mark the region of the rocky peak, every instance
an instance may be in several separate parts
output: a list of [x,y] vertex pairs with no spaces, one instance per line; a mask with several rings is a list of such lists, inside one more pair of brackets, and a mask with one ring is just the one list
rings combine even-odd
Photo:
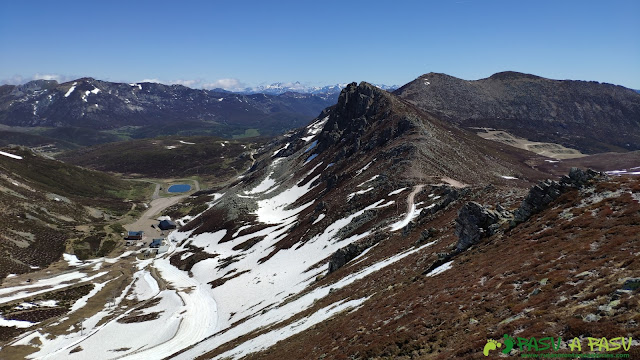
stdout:
[[[389,93],[375,86],[365,82],[358,84],[354,82],[347,85],[342,91],[335,106],[330,109],[327,122],[318,138],[318,147],[320,151],[325,149],[338,142],[344,142],[350,145],[354,144],[357,149],[364,140],[363,136],[374,124],[382,126],[382,122],[389,120],[389,126],[394,119],[401,119],[405,117],[401,111],[393,106],[399,102]],[[384,143],[393,137],[402,133],[411,127],[410,123],[405,120],[399,120],[397,129],[385,129],[379,128],[379,132],[385,134],[382,138],[378,137],[373,142],[377,144]]]
[[334,119],[339,122],[339,125],[348,126],[348,119],[353,119],[363,117],[367,117],[373,115],[377,109],[387,104],[389,96],[386,92],[366,82],[362,82],[358,85],[354,82],[343,89],[339,97],[334,114]]

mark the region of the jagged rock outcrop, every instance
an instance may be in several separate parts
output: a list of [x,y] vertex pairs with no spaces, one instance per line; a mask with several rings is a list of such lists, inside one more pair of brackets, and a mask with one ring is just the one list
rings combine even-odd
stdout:
[[352,243],[338,250],[331,255],[328,266],[328,274],[329,274],[337,270],[372,246],[376,244],[386,237],[383,233],[378,233],[373,236],[369,237],[362,241]]
[[458,216],[455,221],[456,222],[455,235],[459,238],[456,247],[456,251],[462,251],[479,242],[480,239],[492,235],[504,218],[498,211],[491,210],[476,202],[467,202],[458,212]]
[[560,181],[546,180],[541,182],[532,188],[521,204],[519,208],[515,211],[513,223],[515,225],[524,222],[531,216],[539,212],[545,208],[556,199],[564,192],[571,188],[583,188],[588,182],[596,177],[604,175],[589,169],[585,171],[578,168],[571,168],[568,176],[564,175]]
[[369,139],[365,142],[360,139],[377,121],[390,120],[392,104],[399,101],[385,91],[365,82],[358,84],[354,82],[348,85],[341,93],[336,104],[330,112],[329,118],[318,138],[318,153],[339,142],[343,142],[349,146],[342,156],[347,156],[362,148],[369,150],[375,147],[386,143],[390,140],[403,134],[415,126],[408,118],[397,119],[396,127],[386,127],[376,134],[374,139]]

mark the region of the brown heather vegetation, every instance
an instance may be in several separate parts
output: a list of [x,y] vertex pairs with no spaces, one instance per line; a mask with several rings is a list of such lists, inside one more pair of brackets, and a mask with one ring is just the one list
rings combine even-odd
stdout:
[[[405,236],[394,234],[371,251],[369,264],[412,246],[422,230],[432,227],[441,229],[435,238],[438,242],[423,252],[413,255],[321,300],[310,309],[296,316],[292,322],[341,299],[353,299],[372,296],[361,308],[325,321],[262,352],[249,355],[248,359],[296,358],[303,359],[483,359],[482,349],[488,338],[501,339],[504,333],[519,337],[561,337],[566,340],[576,337],[627,337],[640,338],[638,290],[622,291],[624,280],[640,274],[640,265],[634,254],[640,253],[640,205],[631,193],[640,186],[640,179],[617,178],[595,186],[595,193],[618,192],[613,197],[584,202],[590,193],[576,190],[565,193],[547,209],[503,234],[495,235],[454,258],[453,269],[430,278],[421,274],[437,257],[437,253],[449,250],[454,242],[451,225],[458,206],[446,210],[431,220],[427,219]],[[321,286],[332,277],[341,277],[368,265],[362,263],[346,266],[318,281],[317,286]],[[201,358],[208,358],[229,349],[250,337],[268,331],[264,329],[228,344]],[[491,201],[492,192],[476,188],[470,196]],[[639,352],[635,348],[629,352],[632,357]]]

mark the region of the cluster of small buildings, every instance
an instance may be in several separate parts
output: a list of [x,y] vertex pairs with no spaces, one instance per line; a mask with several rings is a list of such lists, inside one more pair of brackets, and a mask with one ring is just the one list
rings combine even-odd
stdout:
[[[163,238],[154,238],[151,242],[146,250],[147,254],[159,254],[168,251],[169,246],[166,244],[166,240],[163,236]],[[144,231],[128,231],[124,238],[127,246],[137,245],[142,246],[147,245],[143,241]],[[172,230],[177,228],[175,222],[168,220],[163,220],[159,222],[157,227],[162,233],[167,230]]]

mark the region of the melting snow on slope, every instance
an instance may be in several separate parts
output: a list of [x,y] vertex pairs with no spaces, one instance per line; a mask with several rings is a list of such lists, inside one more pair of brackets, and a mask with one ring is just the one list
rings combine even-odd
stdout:
[[388,194],[388,196],[390,196],[398,194],[403,191],[407,189],[407,187],[404,187],[393,191]]
[[422,211],[431,208],[435,206],[435,204],[432,204],[426,207],[421,209],[417,209],[417,205],[422,204],[420,203],[418,204],[412,204],[410,211],[406,215],[404,219],[395,223],[390,226],[390,231],[396,231],[403,228],[409,224],[412,220],[419,216]]
[[133,289],[130,294],[126,296],[126,299],[131,300],[137,299],[137,301],[142,301],[147,300],[157,295],[160,291],[157,281],[153,277],[150,272],[145,270],[141,270],[134,274]]
[[377,159],[374,159],[368,163],[362,168],[356,172],[356,175],[359,175],[370,167],[370,165]]
[[0,155],[1,155],[15,159],[16,159],[20,160],[24,158],[21,156],[16,155],[8,153],[1,151],[0,150]]
[[238,358],[245,356],[251,353],[259,351],[267,348],[282,340],[286,339],[336,315],[341,312],[354,309],[362,305],[369,297],[348,301],[342,300],[323,308],[306,317],[286,326],[261,335],[251,339],[229,351],[217,356],[215,359]]
[[359,184],[358,187],[362,187],[363,185],[367,183],[375,180],[379,177],[380,177],[380,175],[376,175],[374,176],[368,180],[365,181]]
[[179,142],[183,144],[194,145],[195,143],[183,141],[184,140],[179,140]]
[[294,221],[296,216],[299,212],[312,205],[314,201],[304,204],[297,208],[293,209],[288,209],[289,206],[294,203],[311,189],[311,185],[315,182],[320,175],[317,175],[316,177],[309,181],[303,186],[294,185],[294,186],[268,199],[262,200],[257,202],[258,208],[254,213],[258,216],[258,221],[268,224],[277,224],[282,223],[288,220],[287,223]]
[[[317,301],[329,295],[332,290],[343,288],[417,252],[435,243],[435,241],[395,255],[349,275],[332,284],[317,288],[280,307],[268,307],[268,311],[258,312],[258,316],[251,317],[246,321],[216,336],[216,340],[220,345],[259,328],[264,328],[286,320],[311,307]],[[260,336],[254,339],[255,341],[250,340],[228,352],[216,358],[217,359],[227,356],[237,358],[235,352],[240,348],[244,352],[254,352],[271,345],[268,340],[273,336],[281,340],[296,333],[292,331],[299,322],[294,322],[293,324],[271,330],[265,337]],[[191,359],[207,351],[206,343],[198,345],[177,357],[179,359]],[[294,285],[287,288],[287,293],[296,293],[308,285],[316,275],[310,274],[311,278],[299,284],[289,282]],[[326,314],[326,309],[336,306],[339,302],[317,311],[312,316]],[[323,257],[325,253],[321,247],[316,247],[315,259]],[[330,252],[345,245],[344,241],[332,244]],[[256,295],[270,300],[268,294],[256,291]],[[380,201],[371,205],[367,208],[379,206]],[[225,298],[234,295],[221,292]],[[235,288],[225,285],[226,289],[235,290]],[[354,300],[364,302],[367,298]],[[326,267],[320,270],[325,273]],[[251,295],[240,293],[246,297]],[[328,313],[326,319],[332,315]],[[319,242],[320,245],[327,242]],[[302,248],[307,247],[306,243]],[[254,346],[259,344],[263,346]]]
[[451,269],[453,261],[449,261],[449,262],[443,264],[434,269],[427,274],[427,276],[434,276],[444,272],[445,271]]
[[219,241],[225,236],[227,231],[225,228],[214,233],[205,233],[197,235],[192,239],[191,245],[203,248],[204,251],[213,254],[216,252],[214,250]]
[[308,148],[303,152],[306,153],[313,149],[317,144],[317,140],[313,142],[312,142]]
[[300,138],[306,142],[307,142],[314,138],[317,134],[321,132],[324,126],[328,120],[330,116],[326,116],[326,117],[313,123],[308,126],[307,127],[307,134],[310,136],[308,136]]
[[[103,276],[108,272],[103,272],[90,276],[87,275],[78,271],[64,274],[48,279],[44,279],[28,285],[24,285],[0,289],[0,303],[6,303],[15,300],[33,296],[43,293],[71,286],[68,282],[75,280],[79,281],[75,283],[87,282]],[[37,288],[40,290],[30,291],[28,290],[33,288]],[[4,295],[12,293],[12,295]]]
[[[621,169],[623,170],[619,170],[605,171],[606,174],[611,175],[640,175],[640,171],[629,171],[626,169]],[[640,168],[640,167],[634,167],[629,170],[635,170]]]
[[10,327],[23,328],[27,328],[32,326],[36,324],[37,323],[32,323],[28,321],[16,320],[10,320],[4,319],[1,315],[0,317],[0,327]]
[[83,262],[78,259],[76,255],[68,254],[64,253],[63,256],[64,260],[67,261],[68,265],[71,266],[77,266],[83,264]]
[[363,194],[368,192],[374,189],[373,187],[369,187],[369,188],[352,193],[348,194],[347,199],[347,201],[350,201],[354,196]]
[[319,222],[323,219],[325,218],[325,214],[323,213],[322,212],[312,224],[315,224]]
[[500,177],[504,179],[512,180],[519,179],[516,177],[510,176],[506,176],[502,175]]
[[273,153],[272,157],[274,157],[283,150],[287,149],[290,145],[290,143],[286,143],[283,147],[277,150]]
[[108,281],[101,283],[94,283],[94,288],[86,295],[82,297],[75,302],[70,309],[69,313],[72,313],[78,310],[86,305],[89,299],[90,299],[98,293],[105,285],[111,281],[112,280],[108,280]]
[[67,97],[69,97],[74,90],[75,90],[77,83],[78,82],[74,82],[72,85],[72,86],[67,92],[64,96]]

